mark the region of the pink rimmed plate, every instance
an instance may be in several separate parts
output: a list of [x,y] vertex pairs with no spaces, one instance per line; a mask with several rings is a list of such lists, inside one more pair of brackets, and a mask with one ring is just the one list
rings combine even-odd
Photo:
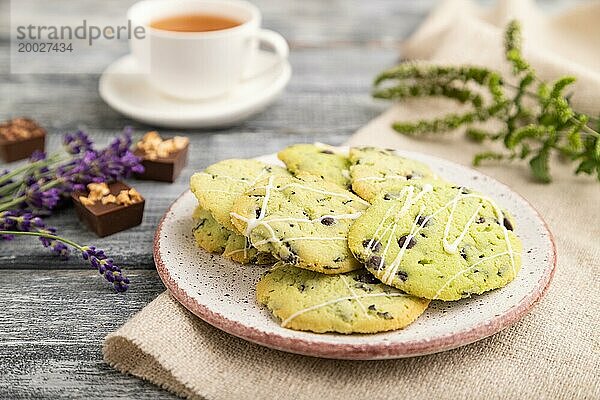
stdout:
[[[523,242],[522,267],[516,279],[504,288],[455,302],[434,301],[418,320],[403,330],[367,335],[316,334],[282,328],[266,309],[255,301],[255,284],[267,267],[243,266],[197,248],[193,241],[191,215],[198,202],[189,190],[174,202],[159,223],[154,240],[154,257],[158,272],[165,285],[179,302],[204,321],[230,334],[270,348],[311,356],[341,359],[385,359],[415,356],[444,351],[471,343],[489,336],[509,326],[522,318],[541,297],[550,283],[556,265],[556,251],[552,236],[545,222],[528,202],[505,185],[472,169],[439,158],[417,153],[398,151],[400,155],[425,162],[442,177],[482,192],[494,198],[500,206],[512,214],[516,222],[516,232]],[[275,154],[259,158],[267,163],[280,164]]]

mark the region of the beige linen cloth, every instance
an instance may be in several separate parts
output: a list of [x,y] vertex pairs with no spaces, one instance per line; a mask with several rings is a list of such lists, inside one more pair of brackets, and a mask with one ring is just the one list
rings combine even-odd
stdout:
[[[261,347],[223,333],[193,316],[165,292],[105,340],[104,351],[105,360],[117,369],[150,381],[181,396],[200,399],[419,399],[451,399],[474,398],[497,399],[600,399],[600,183],[588,177],[572,177],[572,165],[553,164],[554,182],[548,186],[532,182],[525,164],[482,166],[482,171],[508,184],[532,203],[547,221],[556,238],[558,262],[554,279],[544,299],[522,320],[492,337],[452,351],[414,358],[384,361],[337,361],[298,356]],[[526,54],[543,77],[552,78],[566,72],[575,74],[581,79],[574,100],[578,109],[600,113],[600,4],[591,3],[552,18],[544,17],[527,1],[500,2],[494,11],[480,10],[471,3],[457,0],[443,3],[406,44],[406,56],[439,61],[478,63],[499,68],[501,64],[501,27],[514,15],[522,20],[525,28]],[[360,130],[348,142],[352,145],[377,145],[425,152],[467,165],[479,147],[457,135],[430,140],[406,138],[389,129],[392,120],[427,116],[439,109],[446,111],[453,104],[417,101],[395,106]]]

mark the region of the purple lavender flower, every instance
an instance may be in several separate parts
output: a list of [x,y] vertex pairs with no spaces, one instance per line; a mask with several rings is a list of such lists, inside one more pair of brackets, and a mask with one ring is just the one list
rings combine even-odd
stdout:
[[0,212],[0,238],[11,239],[16,235],[22,235],[37,236],[44,247],[48,248],[55,254],[63,259],[67,259],[70,254],[70,250],[67,244],[80,251],[83,259],[89,261],[90,265],[97,270],[107,281],[111,283],[116,292],[123,292],[127,290],[131,281],[123,273],[120,267],[117,266],[112,259],[107,257],[104,251],[93,246],[82,246],[70,240],[57,236],[57,232],[55,228],[51,227],[46,227],[42,219],[30,213],[19,210],[12,210]]
[[63,145],[67,153],[72,154],[80,154],[80,153],[93,150],[93,143],[86,133],[80,130],[73,134],[65,134],[63,140]]
[[120,292],[126,291],[130,282],[129,278],[125,277],[122,272],[121,268],[114,264],[113,260],[106,256],[103,250],[98,249],[93,246],[84,246],[81,248],[83,260],[88,260],[93,268],[97,269],[100,274],[103,275],[105,279],[113,284],[115,291]]
[[[64,260],[68,259],[70,252],[69,248],[63,243],[56,239],[40,236],[39,238],[42,243],[44,247],[51,249],[52,252],[57,255]],[[51,227],[43,229],[38,229],[37,232],[44,234],[52,235],[56,235],[56,229]]]
[[122,133],[113,140],[105,150],[106,152],[111,153],[116,156],[122,156],[125,152],[129,151],[132,144],[132,137],[133,129],[130,127],[125,127]]
[[[23,210],[9,210],[0,213],[0,231],[39,232],[37,233],[56,235],[56,229],[52,227],[47,227],[41,218]],[[52,252],[64,258],[68,258],[69,252],[69,248],[59,241],[41,236],[39,238],[44,247],[50,248]],[[1,236],[5,240],[10,240],[14,238],[14,234]]]
[[29,162],[33,163],[34,162],[41,161],[46,159],[46,153],[42,151],[38,150],[35,150],[31,155],[29,158]]
[[25,189],[24,197],[25,196],[24,202],[33,209],[50,210],[56,207],[61,198],[59,189],[55,188],[50,188],[45,190],[37,183],[33,183]]

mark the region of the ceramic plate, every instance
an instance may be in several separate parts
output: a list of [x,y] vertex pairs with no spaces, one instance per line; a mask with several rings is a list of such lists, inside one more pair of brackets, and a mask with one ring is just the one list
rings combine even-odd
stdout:
[[291,76],[291,68],[287,60],[278,63],[275,55],[266,51],[259,51],[255,60],[249,67],[248,75],[256,77],[244,81],[229,94],[212,99],[200,101],[184,101],[162,95],[149,86],[144,75],[137,73],[136,62],[132,55],[125,56],[111,64],[103,73],[99,82],[99,94],[110,107],[131,118],[150,125],[177,128],[204,128],[228,126],[239,122],[263,110],[277,98],[287,84]]
[[[545,291],[553,275],[556,260],[553,240],[546,224],[528,202],[505,185],[472,169],[437,158],[421,154],[398,152],[399,154],[425,162],[442,177],[488,194],[513,215],[516,221],[516,232],[523,242],[522,267],[516,279],[504,288],[455,302],[434,301],[421,317],[414,323],[402,330],[376,334],[318,334],[282,328],[266,309],[255,301],[255,284],[266,269],[254,266],[243,266],[197,248],[193,240],[191,215],[198,202],[189,190],[177,199],[163,217],[156,232],[154,244],[154,256],[158,271],[164,283],[181,304],[206,322],[228,333],[267,347],[310,356],[343,359],[389,359],[435,353],[471,343],[496,333],[521,319]],[[278,164],[276,155],[260,158],[266,162]]]

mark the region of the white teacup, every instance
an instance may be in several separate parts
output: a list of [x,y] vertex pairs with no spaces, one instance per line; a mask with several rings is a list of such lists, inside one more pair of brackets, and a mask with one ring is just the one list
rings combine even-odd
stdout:
[[[133,28],[140,26],[145,28],[145,39],[137,39],[134,34],[130,41],[131,50],[141,71],[148,74],[150,84],[159,91],[170,96],[188,100],[205,99],[222,95],[231,90],[243,80],[251,77],[247,76],[248,67],[253,61],[259,43],[263,43],[277,54],[279,63],[287,58],[289,49],[285,39],[276,32],[260,28],[261,14],[257,7],[243,0],[144,0],[132,5],[127,14]],[[179,32],[155,29],[149,26],[155,20],[187,14],[207,14],[221,16],[241,21],[240,25],[227,29],[203,32]]]

